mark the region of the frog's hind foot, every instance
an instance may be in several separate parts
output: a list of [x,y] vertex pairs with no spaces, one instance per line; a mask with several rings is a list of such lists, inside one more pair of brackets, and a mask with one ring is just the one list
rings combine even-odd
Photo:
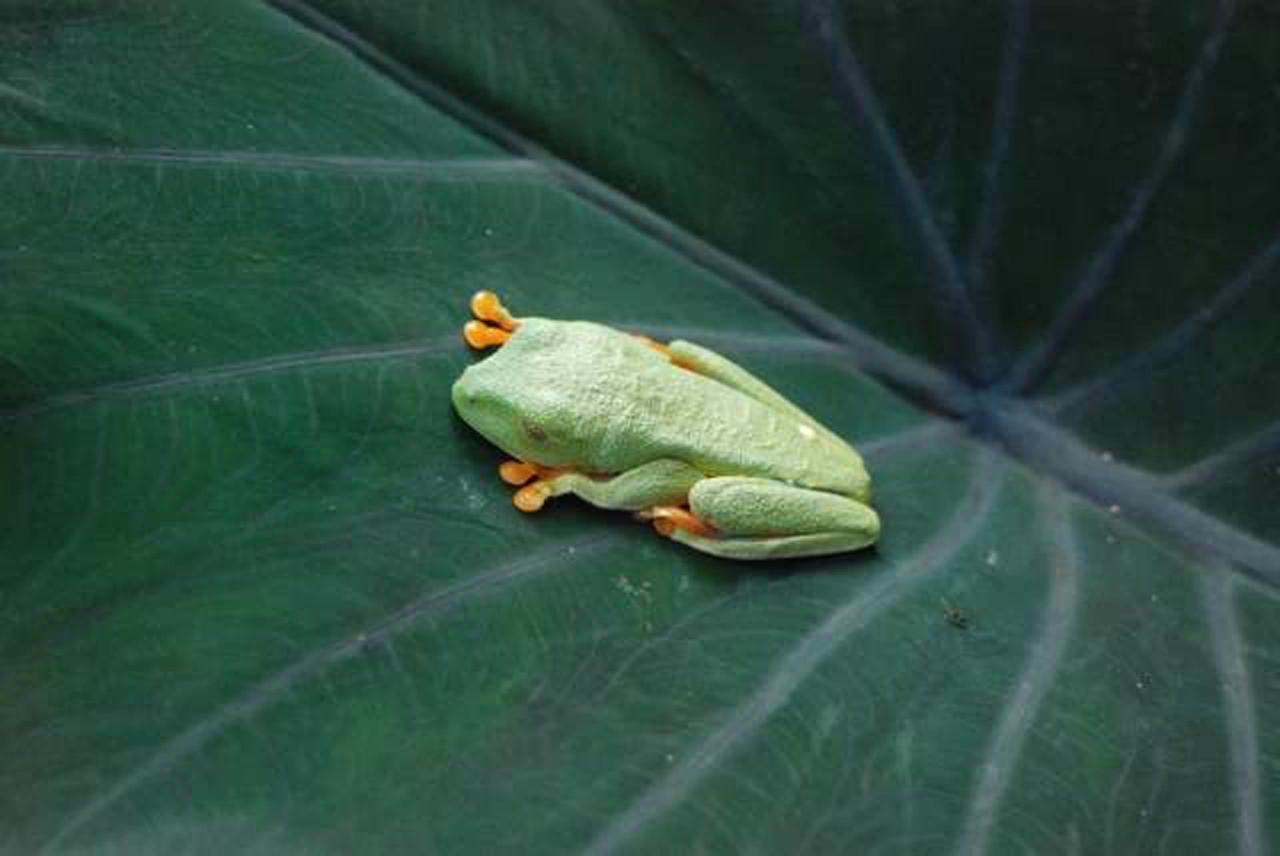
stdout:
[[632,333],[631,335],[647,347],[657,352],[667,359],[676,367],[696,373],[702,373],[696,365],[674,352],[669,344],[660,342],[642,334]]
[[470,305],[471,310],[476,319],[469,321],[464,325],[463,334],[465,340],[472,348],[483,349],[504,344],[519,326],[519,321],[510,314],[495,293],[488,291],[479,291],[471,298]]
[[651,520],[656,531],[665,537],[672,537],[677,530],[704,538],[715,538],[719,534],[716,529],[684,506],[656,506],[637,515],[640,519]]

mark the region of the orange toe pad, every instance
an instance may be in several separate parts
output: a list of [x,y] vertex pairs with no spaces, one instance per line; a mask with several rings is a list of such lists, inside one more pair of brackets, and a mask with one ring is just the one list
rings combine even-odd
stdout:
[[717,531],[686,508],[671,506],[656,506],[649,513],[655,528],[662,535],[670,537],[676,529],[681,529],[691,534],[707,537],[714,537],[718,535]]
[[474,316],[478,319],[492,323],[509,332],[515,330],[518,326],[518,322],[508,311],[494,292],[490,291],[479,291],[471,298],[470,307]]

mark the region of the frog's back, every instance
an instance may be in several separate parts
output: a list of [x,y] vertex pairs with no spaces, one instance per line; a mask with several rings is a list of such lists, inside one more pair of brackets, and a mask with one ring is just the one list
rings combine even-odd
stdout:
[[[863,498],[868,496],[869,479],[860,456],[847,444],[826,430],[820,430],[718,381],[669,365],[672,420],[648,428],[670,451],[670,456],[687,461],[710,475],[735,475],[774,478],[803,486]],[[689,437],[679,426],[698,425],[697,437]]]
[[633,336],[591,322],[563,322],[531,318],[501,351],[485,361],[496,372],[509,360],[519,361],[521,382],[533,385],[542,412],[560,412],[567,421],[575,411],[593,414],[571,426],[584,459],[576,463],[589,471],[614,474],[659,458],[683,459],[709,475],[760,476],[857,497],[867,496],[869,479],[859,454],[829,431],[818,429],[718,381],[677,366]]

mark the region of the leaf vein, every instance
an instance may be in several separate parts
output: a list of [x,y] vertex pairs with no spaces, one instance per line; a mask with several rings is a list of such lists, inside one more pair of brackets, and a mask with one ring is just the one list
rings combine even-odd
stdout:
[[198,387],[217,385],[298,369],[421,357],[463,350],[459,336],[369,346],[359,346],[289,353],[247,361],[173,372],[125,381],[113,382],[57,394],[0,411],[0,425],[27,420],[51,411],[103,401],[151,397]]
[[808,0],[807,10],[814,23],[819,44],[835,74],[838,95],[871,137],[874,151],[881,161],[909,226],[933,272],[930,283],[939,299],[944,320],[957,319],[967,350],[967,368],[978,382],[989,381],[994,361],[988,326],[978,313],[959,266],[936,220],[923,190],[884,113],[874,89],[842,31],[842,22],[831,0]]
[[1001,217],[1004,168],[1008,160],[1015,118],[1029,17],[1029,0],[1009,0],[1008,13],[990,148],[983,170],[982,194],[968,255],[968,282],[978,298],[987,292],[987,263],[993,248]]
[[1256,708],[1248,665],[1244,652],[1234,602],[1234,578],[1220,565],[1214,565],[1202,578],[1201,595],[1224,701],[1231,768],[1231,788],[1236,805],[1238,845],[1239,852],[1248,856],[1259,856],[1267,851],[1263,827],[1260,766],[1261,760],[1258,743]]
[[1243,270],[1217,291],[1207,304],[1190,315],[1149,347],[1130,356],[1123,362],[1092,380],[1086,381],[1044,402],[1046,409],[1055,415],[1103,400],[1167,365],[1184,353],[1232,312],[1244,297],[1258,284],[1265,281],[1280,258],[1280,231],[1270,243],[1252,259]]
[[1029,733],[1043,701],[1053,682],[1074,626],[1078,597],[1079,546],[1061,492],[1043,485],[1040,490],[1041,515],[1050,522],[1053,544],[1050,589],[1035,639],[1031,643],[1029,656],[1004,708],[1004,712],[987,749],[985,763],[980,765],[981,775],[971,797],[958,853],[977,854],[986,852],[1001,800],[1006,792]]
[[0,157],[31,160],[68,161],[79,163],[108,164],[113,163],[164,166],[229,167],[279,171],[330,172],[346,174],[399,175],[444,180],[464,180],[470,182],[486,180],[502,181],[516,178],[548,176],[546,168],[532,159],[513,157],[440,159],[435,160],[317,155],[297,155],[267,152],[224,150],[130,149],[96,149],[92,148],[0,146]]
[[1182,491],[1209,483],[1226,473],[1234,471],[1252,462],[1280,453],[1280,421],[1201,459],[1182,469],[1165,476],[1161,480],[1164,485],[1175,491]]

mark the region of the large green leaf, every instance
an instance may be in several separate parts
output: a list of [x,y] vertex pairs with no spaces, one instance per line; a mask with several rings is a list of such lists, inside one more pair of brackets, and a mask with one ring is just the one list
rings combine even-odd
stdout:
[[[191,3],[27,0],[0,7],[0,502],[0,692],[0,847],[9,852],[490,852],[1265,851],[1280,820],[1280,608],[1280,297],[1280,13],[1268,2],[913,4],[390,2]],[[518,313],[585,318],[704,341],[749,366],[868,452],[885,541],[867,553],[757,567],[685,551],[626,518],[564,500],[532,517],[516,513],[494,471],[500,455],[452,416],[447,388],[472,357],[457,337],[469,293],[497,289]]]

